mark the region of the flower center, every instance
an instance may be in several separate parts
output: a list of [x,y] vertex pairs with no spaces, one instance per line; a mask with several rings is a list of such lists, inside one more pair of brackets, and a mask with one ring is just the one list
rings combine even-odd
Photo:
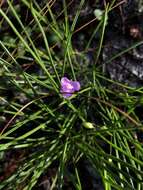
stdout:
[[73,87],[70,83],[69,83],[67,83],[66,86],[69,90],[74,88]]

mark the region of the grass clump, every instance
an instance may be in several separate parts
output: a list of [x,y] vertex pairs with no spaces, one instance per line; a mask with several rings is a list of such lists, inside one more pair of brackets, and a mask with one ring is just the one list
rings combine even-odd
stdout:
[[[2,163],[1,168],[1,176],[0,189],[23,189],[25,190],[46,188],[53,189],[66,189],[70,188],[79,190],[88,188],[93,189],[97,188],[94,180],[98,175],[97,179],[102,183],[102,187],[107,190],[114,189],[134,189],[141,190],[143,186],[143,160],[142,155],[143,151],[141,138],[142,132],[142,120],[138,111],[142,103],[142,95],[143,91],[142,87],[136,88],[112,80],[103,72],[101,55],[104,47],[104,38],[106,34],[106,28],[109,22],[108,16],[115,8],[119,6],[116,0],[104,5],[104,10],[102,10],[102,18],[97,21],[95,28],[93,28],[89,38],[76,42],[82,35],[83,28],[88,26],[89,22],[83,24],[81,16],[87,2],[83,0],[76,2],[63,0],[62,3],[55,1],[34,1],[22,0],[18,3],[14,1],[7,0],[6,2],[1,3],[0,16],[0,22],[3,33],[0,38],[0,52],[1,56],[0,61],[0,114],[1,131],[0,140],[0,158]],[[60,92],[61,78],[65,76],[80,83],[81,87],[80,91],[75,93],[70,98],[64,98]],[[107,64],[137,46],[141,45],[141,41],[131,47],[120,52],[112,57]],[[97,35],[98,37],[97,44],[91,60],[89,51]],[[88,175],[85,182],[83,177],[87,171]],[[75,10],[70,9],[74,5]]]

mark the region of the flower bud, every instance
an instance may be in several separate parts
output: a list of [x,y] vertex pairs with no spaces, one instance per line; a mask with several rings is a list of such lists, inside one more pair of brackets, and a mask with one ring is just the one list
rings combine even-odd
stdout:
[[92,123],[90,122],[83,122],[83,126],[88,129],[93,129],[94,127]]

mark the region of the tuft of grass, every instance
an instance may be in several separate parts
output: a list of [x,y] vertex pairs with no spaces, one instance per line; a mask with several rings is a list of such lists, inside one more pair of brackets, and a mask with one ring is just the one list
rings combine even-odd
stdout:
[[[137,107],[143,104],[142,96],[143,92],[143,88],[134,88],[109,79],[102,71],[100,58],[104,44],[104,38],[106,30],[108,14],[118,5],[116,0],[112,0],[110,4],[105,4],[103,17],[97,24],[92,33],[90,38],[86,41],[82,51],[79,51],[74,44],[74,40],[79,39],[76,35],[82,29],[90,23],[86,23],[79,27],[79,21],[81,18],[81,13],[87,1],[80,0],[72,15],[69,10],[74,5],[74,1],[62,1],[62,9],[58,12],[55,11],[56,1],[44,1],[38,4],[36,0],[21,0],[21,4],[8,0],[6,6],[2,5],[0,11],[1,19],[0,23],[2,28],[6,28],[7,32],[0,38],[0,52],[1,56],[0,61],[0,111],[1,115],[0,152],[0,158],[2,162],[10,162],[7,159],[7,154],[14,156],[16,150],[19,155],[16,161],[13,162],[14,168],[12,172],[8,171],[8,175],[3,177],[0,183],[0,189],[21,189],[28,190],[38,188],[40,189],[43,182],[41,176],[48,176],[50,185],[50,189],[65,189],[67,182],[74,189],[80,190],[84,189],[83,173],[81,172],[80,165],[88,171],[91,166],[93,175],[90,176],[93,180],[98,174],[105,190],[118,189],[134,189],[141,190],[143,186],[143,160],[142,156],[143,152],[142,142],[138,138],[138,133],[143,133],[143,128],[142,121],[136,111]],[[65,75],[74,80],[79,80],[81,84],[81,90],[68,99],[64,99],[60,93],[60,79]],[[92,65],[88,62],[86,53],[89,49],[94,38],[97,33],[100,33],[96,53]],[[126,52],[142,44],[141,41],[129,48],[113,56],[108,62],[112,61]],[[22,18],[21,9],[26,13],[26,18]],[[0,170],[5,173],[6,168],[2,165]],[[83,160],[88,162],[89,167],[83,164]],[[89,125],[94,127],[86,128],[84,124]],[[47,172],[53,170],[51,177]]]

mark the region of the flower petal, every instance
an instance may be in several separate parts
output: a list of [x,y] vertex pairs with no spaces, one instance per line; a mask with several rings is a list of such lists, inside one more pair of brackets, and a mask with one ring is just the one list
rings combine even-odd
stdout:
[[75,91],[79,91],[80,89],[80,83],[77,81],[73,81],[72,84]]
[[70,93],[62,93],[62,94],[64,98],[68,98],[72,96],[72,94]]
[[70,81],[67,77],[62,77],[61,80],[61,86],[65,85],[71,82]]
[[74,81],[70,80],[66,77],[62,77],[61,80],[61,86],[60,91],[62,94],[64,98],[68,98],[68,97],[72,96],[72,95],[75,91],[79,91],[80,89],[80,83],[78,81]]

